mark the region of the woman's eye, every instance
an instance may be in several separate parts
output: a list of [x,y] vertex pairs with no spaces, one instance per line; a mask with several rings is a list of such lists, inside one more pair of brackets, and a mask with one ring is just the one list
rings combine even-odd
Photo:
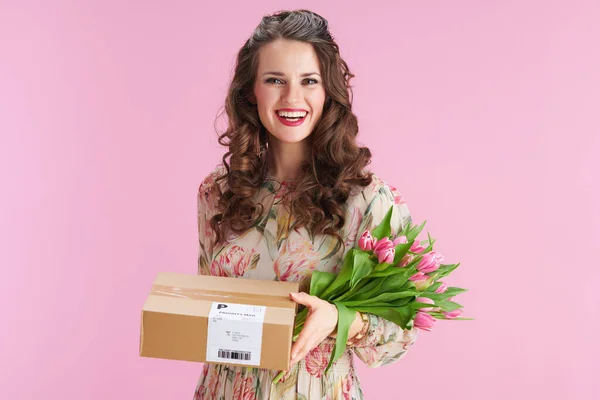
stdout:
[[318,81],[314,79],[310,78],[308,78],[304,81],[309,85],[313,85],[318,83]]
[[275,78],[268,78],[266,82],[269,83],[280,84],[283,82],[279,79]]

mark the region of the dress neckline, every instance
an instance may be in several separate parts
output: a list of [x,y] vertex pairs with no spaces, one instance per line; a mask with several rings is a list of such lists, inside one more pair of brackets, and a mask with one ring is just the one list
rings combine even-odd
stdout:
[[270,174],[266,174],[266,179],[274,181],[280,184],[285,186],[289,186],[295,182],[295,180],[280,180],[274,176]]

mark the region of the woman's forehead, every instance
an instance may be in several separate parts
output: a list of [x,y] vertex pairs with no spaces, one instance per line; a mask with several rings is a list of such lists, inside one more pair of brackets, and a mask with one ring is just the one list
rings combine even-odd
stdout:
[[258,67],[259,73],[272,72],[280,72],[286,74],[296,74],[300,75],[313,72],[320,73],[318,59],[313,47],[310,43],[283,39],[279,39],[270,43],[264,45],[259,52],[259,63]]

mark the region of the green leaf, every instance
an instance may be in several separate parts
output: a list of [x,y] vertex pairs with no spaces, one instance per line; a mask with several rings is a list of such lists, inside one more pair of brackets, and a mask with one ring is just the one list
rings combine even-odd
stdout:
[[[362,290],[356,290],[361,284],[359,283],[355,289],[351,290],[352,294],[346,297],[346,301],[353,301],[369,299],[375,296],[381,292],[381,288],[387,277],[380,278],[368,278],[368,282]],[[365,281],[363,280],[361,283]]]
[[413,229],[413,225],[412,222],[408,221],[410,222],[405,223],[404,226],[401,226],[402,229],[399,231],[398,236],[407,236],[408,232],[410,232],[411,229]]
[[389,276],[384,279],[382,284],[379,289],[379,292],[376,294],[399,292],[404,290],[408,288],[405,284],[406,284],[408,279],[403,279],[406,277],[393,276]]
[[332,294],[349,282],[351,277],[354,263],[354,259],[355,249],[350,249],[346,254],[344,260],[343,265],[336,278],[322,294],[320,299],[328,300]]
[[424,227],[426,223],[426,221],[424,221],[421,225],[413,227],[411,227],[411,229],[407,231],[406,236],[408,241],[410,242],[415,240],[421,232]]
[[393,263],[393,265],[397,265],[407,253],[414,242],[415,241],[409,241],[408,243],[395,245],[395,255]]
[[325,298],[322,296],[321,298],[327,301],[332,302],[336,299],[338,298],[349,291],[350,291],[350,282],[346,282],[341,286],[336,288]]
[[448,288],[447,292],[442,293],[438,293],[426,291],[421,293],[421,296],[429,298],[435,301],[442,301],[454,296],[455,296],[466,291],[466,289],[459,288],[455,287]]
[[446,293],[441,294],[431,293],[426,291],[421,293],[420,292],[420,297],[423,297],[428,298],[437,302],[440,302],[446,300],[451,297],[453,296],[449,295],[444,294]]
[[388,292],[382,293],[374,297],[362,300],[350,301],[344,302],[345,306],[352,307],[358,306],[362,304],[377,307],[382,306],[386,303],[388,303],[402,298],[413,297],[417,296],[419,293],[415,291],[399,291],[395,292]]
[[438,307],[434,304],[431,304],[419,302],[414,301],[416,302],[411,303],[411,307],[416,310],[416,309],[425,308],[434,308]]
[[423,252],[423,253],[427,253],[433,250],[433,245],[435,244],[436,240],[431,238],[430,234],[428,233],[427,232],[428,240],[429,241],[427,241],[429,245],[428,246]]
[[443,312],[448,312],[456,310],[463,307],[461,304],[454,302],[449,301],[445,301],[440,304],[440,307]]
[[350,283],[350,289],[354,288],[361,279],[370,274],[373,270],[375,263],[369,258],[369,254],[364,252],[356,252],[354,259],[354,266],[352,272]]
[[389,237],[391,234],[391,229],[390,224],[394,206],[390,206],[390,207],[385,216],[381,222],[372,232],[372,236],[379,240],[385,237]]
[[449,287],[444,294],[450,294],[451,296],[455,296],[462,293],[467,292],[467,289],[465,289],[457,287]]
[[332,296],[331,300],[336,301],[344,301],[352,299],[365,293],[369,293],[375,285],[376,286],[379,282],[375,279],[362,279],[355,287],[344,292],[339,296]]
[[330,368],[343,354],[346,347],[346,343],[348,339],[348,334],[350,327],[356,316],[355,311],[349,309],[341,303],[335,301],[335,304],[338,310],[338,319],[336,340],[329,363],[325,371],[326,374]]
[[400,298],[392,302],[390,302],[390,306],[395,308],[397,307],[401,307],[405,306],[414,301],[414,297],[407,297],[405,298]]
[[[414,271],[411,275],[411,270],[408,266],[403,268],[397,267],[395,267],[389,268],[383,271],[374,272],[369,275],[368,279],[374,278],[385,277],[395,275],[405,275],[407,279],[415,273]],[[400,278],[395,278],[398,279]]]
[[435,280],[438,280],[447,276],[457,268],[460,264],[460,263],[456,264],[446,265],[442,264],[434,274],[435,278]]
[[319,298],[322,294],[331,284],[336,278],[337,274],[329,272],[318,271],[314,271],[311,276],[310,289],[310,294]]
[[435,292],[442,284],[442,282],[437,282],[429,286],[425,292]]

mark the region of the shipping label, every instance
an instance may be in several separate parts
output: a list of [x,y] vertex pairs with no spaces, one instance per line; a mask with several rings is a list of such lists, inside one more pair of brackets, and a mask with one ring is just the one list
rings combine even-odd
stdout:
[[262,306],[228,303],[213,302],[211,308],[208,319],[207,350],[207,361],[221,363],[231,363],[255,366],[260,366],[263,328],[266,307]]

